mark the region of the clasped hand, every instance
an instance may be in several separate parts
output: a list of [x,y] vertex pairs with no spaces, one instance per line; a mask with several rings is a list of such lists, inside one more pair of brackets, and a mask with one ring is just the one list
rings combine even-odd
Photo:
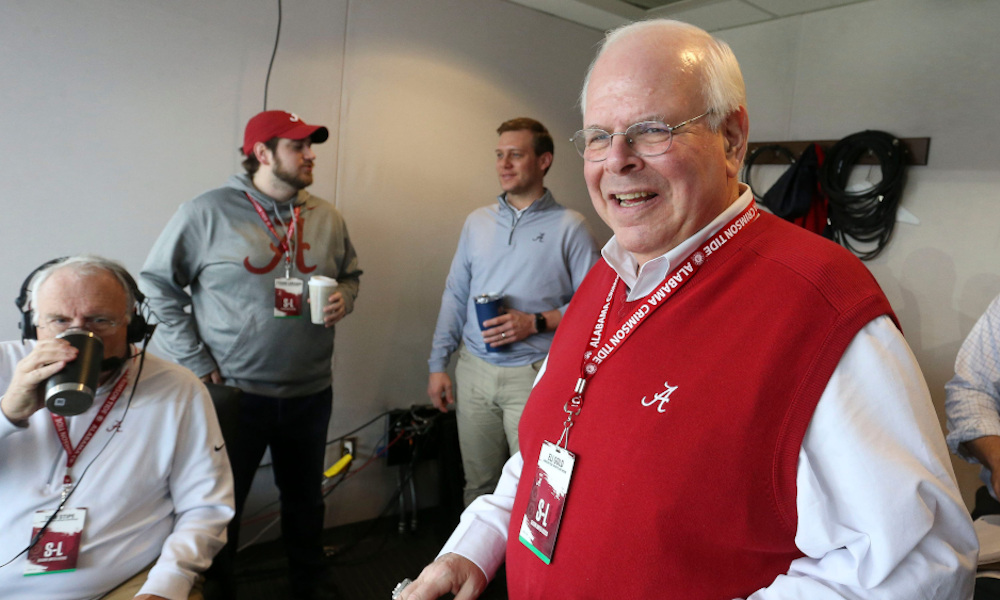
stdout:
[[536,333],[534,315],[512,309],[506,309],[503,315],[482,322],[487,328],[482,333],[485,343],[494,348],[520,341]]

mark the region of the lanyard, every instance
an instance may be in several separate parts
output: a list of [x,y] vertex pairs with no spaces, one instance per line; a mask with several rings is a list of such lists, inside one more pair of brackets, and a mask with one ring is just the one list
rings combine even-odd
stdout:
[[68,430],[63,416],[52,413],[51,417],[59,439],[67,455],[67,472],[64,478],[64,488],[68,488],[72,482],[69,471],[112,409],[124,390],[128,382],[127,369],[119,378],[111,392],[96,415],[78,445],[74,448],[69,437]]
[[682,288],[707,261],[709,257],[759,217],[759,212],[753,200],[749,205],[733,219],[727,223],[701,248],[697,249],[679,262],[679,266],[663,280],[662,284],[640,300],[637,307],[613,334],[603,339],[605,321],[620,280],[618,275],[612,284],[595,324],[586,350],[583,355],[580,375],[576,382],[573,396],[563,405],[567,417],[563,424],[564,429],[556,445],[567,449],[569,433],[573,420],[582,410],[583,396],[587,383],[597,373],[599,366],[619,349],[654,311],[661,307]]
[[[293,206],[292,215],[292,221],[291,225],[287,227],[287,234],[283,237],[279,236],[262,206],[246,192],[244,192],[246,197],[252,204],[261,220],[270,232],[279,243],[279,247],[285,256],[285,278],[290,277],[291,265],[292,259],[290,245],[294,243],[293,237],[298,221],[300,213],[300,206]],[[276,217],[281,221],[280,214],[275,206]]]

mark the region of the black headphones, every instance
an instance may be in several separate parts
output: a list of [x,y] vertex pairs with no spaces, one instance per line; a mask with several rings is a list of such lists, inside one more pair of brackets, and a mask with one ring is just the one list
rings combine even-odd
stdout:
[[[149,325],[141,312],[145,304],[145,297],[139,289],[134,279],[125,269],[113,264],[103,264],[102,266],[112,271],[125,282],[130,293],[135,300],[135,304],[132,308],[132,314],[126,330],[126,338],[128,343],[133,344],[146,340],[153,332],[155,325]],[[32,281],[38,273],[50,267],[66,261],[69,257],[61,257],[46,262],[31,272],[22,284],[19,296],[14,302],[21,313],[21,320],[19,327],[21,331],[22,339],[37,339],[37,328],[32,319],[32,309],[30,295],[30,288]]]

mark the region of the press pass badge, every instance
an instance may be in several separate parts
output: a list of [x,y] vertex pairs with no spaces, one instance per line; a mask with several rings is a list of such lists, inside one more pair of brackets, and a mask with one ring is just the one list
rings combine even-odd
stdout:
[[[33,545],[28,554],[28,562],[24,572],[24,576],[69,572],[76,569],[80,546],[80,542],[87,509],[79,508],[77,509],[64,509],[51,521],[38,541]],[[31,540],[35,538],[49,520],[54,510],[37,511],[33,517]]]
[[295,317],[301,317],[302,299],[304,284],[302,279],[291,277],[279,278],[275,280],[275,294],[274,317],[278,318]]
[[551,563],[558,531],[575,460],[575,456],[563,448],[547,441],[542,446],[532,488],[526,510],[519,532],[519,540],[546,564]]

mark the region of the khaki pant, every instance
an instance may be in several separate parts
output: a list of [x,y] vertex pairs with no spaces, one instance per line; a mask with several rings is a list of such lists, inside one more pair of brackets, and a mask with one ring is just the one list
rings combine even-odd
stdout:
[[[152,565],[148,567],[102,597],[101,600],[132,600],[145,583]],[[201,591],[202,586],[201,584],[202,578],[199,576],[188,597],[188,600],[204,600]]]
[[493,365],[473,355],[462,346],[456,367],[457,417],[459,440],[465,477],[464,500],[466,507],[477,497],[494,491],[505,461],[518,450],[518,423],[535,378],[544,361],[518,367],[502,367]]

